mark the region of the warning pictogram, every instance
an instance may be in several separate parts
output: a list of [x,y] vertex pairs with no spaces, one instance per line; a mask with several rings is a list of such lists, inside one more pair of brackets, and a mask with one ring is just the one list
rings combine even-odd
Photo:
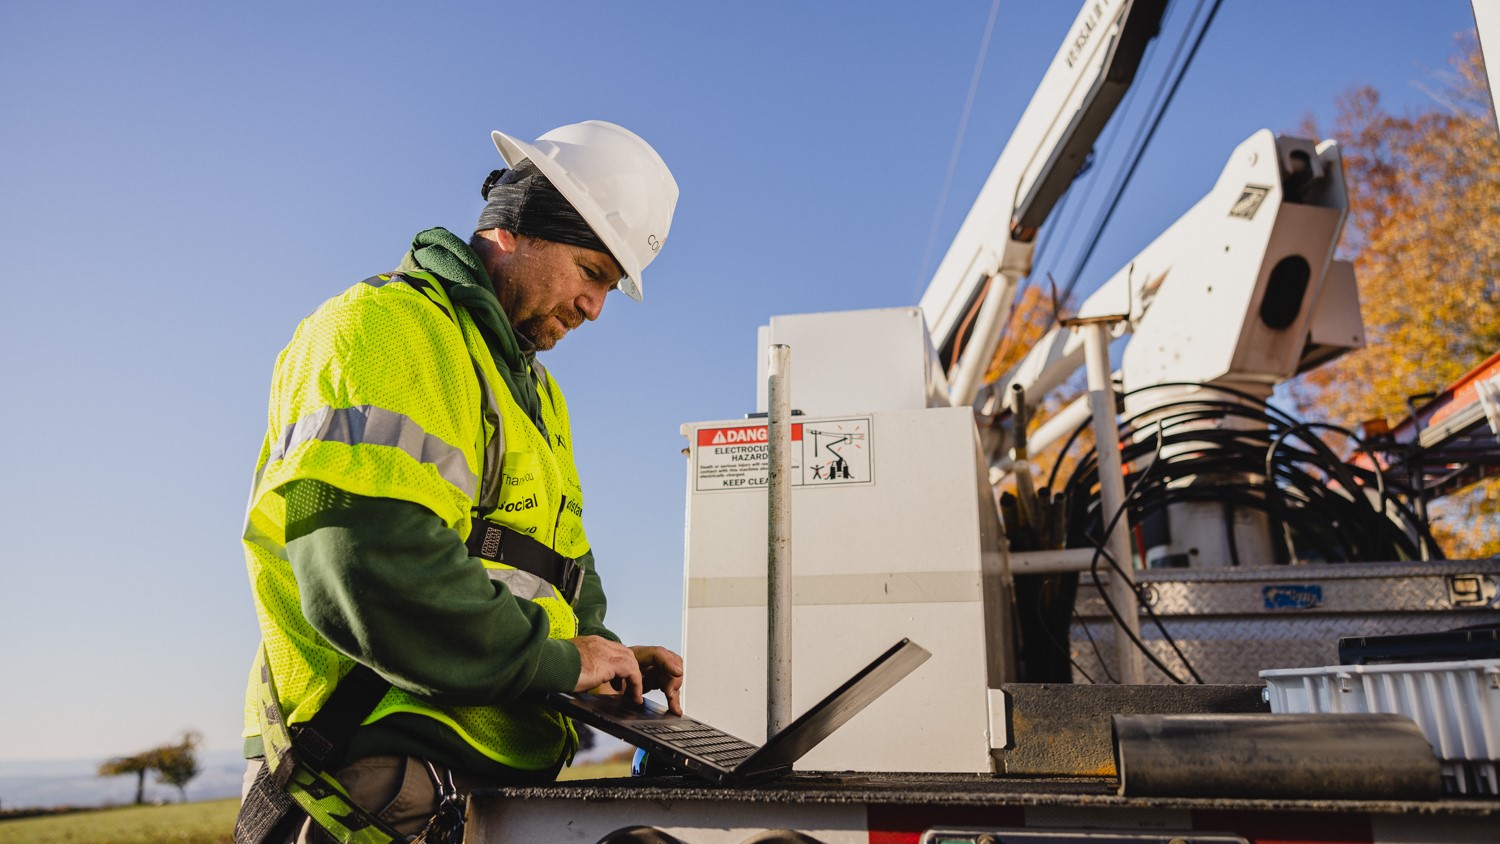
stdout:
[[806,431],[812,442],[812,454],[808,465],[812,482],[845,482],[854,480],[851,460],[857,460],[863,457],[863,467],[868,469],[869,459],[867,426],[847,421],[819,423],[819,427]]
[[[793,486],[818,486],[867,483],[873,482],[869,418],[806,421],[793,424],[791,434],[791,482]],[[768,427],[762,424],[702,428],[697,431],[693,470],[695,491],[718,491],[764,487],[767,483],[769,459]]]

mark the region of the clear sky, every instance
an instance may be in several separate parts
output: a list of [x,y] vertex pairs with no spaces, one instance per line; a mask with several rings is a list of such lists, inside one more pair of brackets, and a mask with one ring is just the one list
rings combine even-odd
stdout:
[[[739,417],[755,408],[755,329],[774,314],[913,305],[1078,10],[1075,1],[1002,2],[932,255],[923,262],[991,0],[930,2],[128,3],[0,2],[0,238],[9,276],[0,306],[0,660],[0,760],[106,756],[138,751],[197,727],[211,748],[237,747],[243,683],[258,636],[238,541],[274,357],[300,318],[347,285],[394,266],[416,231],[439,224],[467,236],[481,206],[479,184],[501,162],[488,137],[495,128],[530,139],[559,124],[597,117],[618,122],[648,138],[674,170],[682,195],[668,245],[646,274],[646,303],[612,298],[603,315],[543,358],[569,394],[592,541],[611,596],[611,625],[628,640],[679,645],[684,494],[681,422]],[[1303,2],[1295,0],[1227,0],[1079,288],[1102,281],[1209,189],[1233,147],[1257,129],[1293,130],[1306,114],[1330,115],[1337,92],[1369,83],[1396,109],[1435,106],[1423,92],[1472,21],[1468,0]],[[1141,79],[1153,89],[1195,3],[1175,0]],[[1086,180],[1113,176],[1109,149]],[[1077,254],[1078,242],[1051,244],[1055,255]]]

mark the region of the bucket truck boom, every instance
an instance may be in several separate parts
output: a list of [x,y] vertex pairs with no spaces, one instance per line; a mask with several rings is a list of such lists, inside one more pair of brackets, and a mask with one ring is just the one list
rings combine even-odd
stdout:
[[[1007,315],[1018,280],[1029,273],[1037,230],[1080,169],[1098,136],[1134,78],[1147,45],[1158,31],[1166,0],[1101,0],[1085,3],[950,246],[920,302],[934,344],[946,362],[959,352],[958,365],[949,373],[951,404],[966,405],[973,401]],[[983,299],[970,330],[960,330],[964,315]]]

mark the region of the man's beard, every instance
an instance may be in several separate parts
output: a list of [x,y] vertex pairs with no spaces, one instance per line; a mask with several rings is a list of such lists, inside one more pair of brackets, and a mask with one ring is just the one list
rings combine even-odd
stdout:
[[[529,317],[523,320],[515,326],[517,332],[531,342],[538,351],[550,350],[572,329],[577,327],[582,321],[575,309],[565,306],[559,308],[548,314]],[[557,321],[561,321],[563,325],[559,326]]]

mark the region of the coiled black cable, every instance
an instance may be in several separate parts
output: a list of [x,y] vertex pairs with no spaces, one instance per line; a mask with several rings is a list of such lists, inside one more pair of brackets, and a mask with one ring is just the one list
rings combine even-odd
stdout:
[[[1135,523],[1174,504],[1188,502],[1221,503],[1229,508],[1262,511],[1283,534],[1286,558],[1271,562],[1291,562],[1299,554],[1325,562],[1420,559],[1420,541],[1435,547],[1431,535],[1410,507],[1389,493],[1376,460],[1369,469],[1344,462],[1315,431],[1335,432],[1368,453],[1368,447],[1353,433],[1331,424],[1300,422],[1260,400],[1229,388],[1211,387],[1213,391],[1232,395],[1239,400],[1193,397],[1163,403],[1121,421],[1121,461],[1129,466],[1150,460],[1150,479],[1127,495],[1128,518]],[[1061,491],[1068,502],[1069,546],[1086,548],[1103,523],[1095,493],[1098,481],[1096,452],[1091,449],[1079,462]],[[1064,447],[1068,449],[1088,423],[1075,430]],[[1167,384],[1134,391],[1200,385]],[[1056,485],[1056,464],[1047,487]]]
[[[1104,541],[1122,517],[1135,525],[1177,503],[1216,503],[1224,507],[1234,565],[1242,562],[1233,541],[1233,514],[1239,509],[1264,512],[1278,541],[1273,546],[1275,564],[1311,560],[1330,562],[1417,560],[1425,543],[1437,559],[1442,556],[1425,524],[1406,503],[1390,493],[1375,455],[1363,440],[1348,430],[1323,422],[1301,422],[1257,397],[1232,388],[1177,382],[1142,387],[1125,395],[1167,388],[1198,388],[1211,393],[1161,403],[1121,420],[1121,461],[1124,466],[1143,466],[1116,512],[1106,515],[1096,490],[1099,486],[1097,449],[1090,449],[1080,460],[1061,489],[1066,502],[1069,547],[1094,547],[1091,569],[1096,588],[1100,587],[1097,567],[1102,558],[1122,577],[1124,563],[1110,556]],[[1318,433],[1340,435],[1370,457],[1370,468],[1346,463]],[[1146,600],[1139,604],[1195,680],[1203,682]],[[1182,682],[1137,636],[1131,636],[1136,647],[1170,680]],[[1102,588],[1098,590],[1119,629],[1127,633],[1122,616]],[[1065,454],[1090,423],[1086,422],[1074,430],[1062,447]],[[1046,489],[1056,487],[1060,460],[1047,479]]]

